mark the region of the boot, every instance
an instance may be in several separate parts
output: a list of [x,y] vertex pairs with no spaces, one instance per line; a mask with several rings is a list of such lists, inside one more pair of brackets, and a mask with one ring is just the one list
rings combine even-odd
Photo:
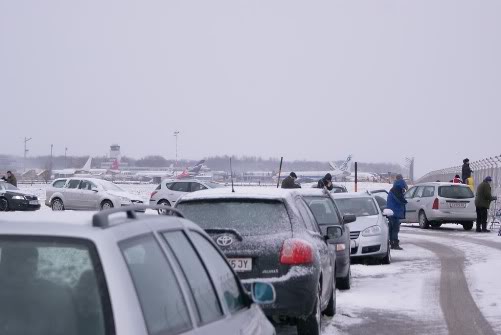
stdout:
[[399,242],[399,240],[395,240],[397,241],[394,241],[394,245],[393,249],[396,250],[404,250],[402,249],[404,248],[400,247]]
[[481,224],[477,223],[476,226],[476,232],[481,232],[482,231],[481,228]]
[[395,243],[395,241],[391,240],[390,241],[390,249],[394,249]]
[[491,231],[487,229],[487,223],[482,223],[482,232],[489,232]]

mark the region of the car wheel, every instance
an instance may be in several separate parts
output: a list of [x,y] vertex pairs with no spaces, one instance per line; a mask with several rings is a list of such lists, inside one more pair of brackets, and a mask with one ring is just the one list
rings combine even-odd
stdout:
[[351,272],[351,266],[350,264],[347,276],[344,277],[337,280],[337,288],[341,290],[349,290],[351,287],[351,277],[352,279]]
[[9,209],[9,204],[7,199],[2,197],[1,199],[0,197],[0,211],[8,211]]
[[112,202],[108,200],[104,200],[101,204],[101,210],[105,210],[110,209],[114,207]]
[[[165,200],[160,200],[158,203],[158,205],[164,206],[171,207],[171,205],[169,201]],[[161,215],[166,215],[167,213],[167,211],[165,210],[158,210],[158,214]]]
[[442,224],[443,223],[437,223],[435,222],[430,224],[432,228],[440,228]]
[[424,211],[420,211],[419,214],[419,225],[421,229],[428,229],[429,227],[429,222]]
[[[323,313],[325,316],[332,317],[336,314],[336,307],[337,303],[336,294],[336,287],[338,286],[338,282],[335,276],[334,277],[333,288],[331,296],[327,307],[324,311]],[[350,270],[348,275],[349,276],[350,274]]]
[[383,265],[387,265],[391,264],[392,259],[391,256],[391,248],[389,242],[387,247],[387,251],[386,255],[381,259],[381,264]]
[[321,333],[321,287],[319,283],[317,293],[316,305],[314,310],[312,314],[306,317],[306,319],[299,319],[297,323],[297,331],[298,335],[320,335]]
[[467,231],[471,230],[473,227],[473,222],[465,222],[467,223],[463,223],[463,229]]
[[51,207],[53,211],[63,211],[64,209],[64,205],[61,199],[57,198],[54,198],[51,203]]

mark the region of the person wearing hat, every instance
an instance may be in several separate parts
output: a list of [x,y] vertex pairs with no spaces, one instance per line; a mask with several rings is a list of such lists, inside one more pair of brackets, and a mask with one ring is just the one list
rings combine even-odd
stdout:
[[497,197],[492,195],[492,190],[491,185],[492,181],[492,177],[489,176],[484,179],[484,181],[478,186],[475,201],[476,210],[477,214],[476,229],[477,232],[491,232],[487,228],[488,210],[492,201],[496,201]]
[[451,182],[457,184],[462,184],[463,182],[463,181],[457,173],[454,178],[453,178]]
[[392,188],[388,194],[387,201],[387,208],[393,211],[393,215],[388,218],[390,245],[391,249],[398,250],[404,250],[400,245],[399,234],[400,229],[401,219],[405,219],[406,215],[406,207],[407,201],[404,196],[405,192],[408,187],[406,183],[403,179],[402,175],[398,174]]
[[329,173],[327,173],[323,178],[318,181],[318,182],[317,188],[328,188],[326,189],[330,191],[334,189],[332,182],[332,175]]
[[464,184],[467,184],[467,179],[471,177],[473,172],[470,167],[470,162],[468,158],[467,158],[463,160],[462,173],[462,179]]
[[293,172],[292,172],[282,181],[281,188],[286,189],[290,189],[301,188],[301,186],[295,182],[297,179],[297,175]]

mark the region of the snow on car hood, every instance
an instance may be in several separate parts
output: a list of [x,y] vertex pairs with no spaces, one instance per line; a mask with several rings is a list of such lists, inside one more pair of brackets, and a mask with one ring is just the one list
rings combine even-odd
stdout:
[[143,201],[142,200],[137,196],[125,191],[113,191],[109,190],[111,191],[106,191],[108,194],[119,197],[125,197],[131,200]]
[[365,216],[357,217],[357,221],[348,224],[350,231],[362,231],[367,228],[371,226],[378,225],[378,224],[380,217],[379,215],[374,215],[372,216]]

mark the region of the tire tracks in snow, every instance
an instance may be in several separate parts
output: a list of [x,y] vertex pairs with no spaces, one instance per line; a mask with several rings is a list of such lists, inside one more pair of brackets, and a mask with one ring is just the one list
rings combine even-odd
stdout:
[[439,234],[435,236],[433,234],[419,231],[417,230],[415,231],[408,229],[400,231],[401,234],[426,236],[430,237],[447,238],[457,241],[469,242],[470,243],[477,244],[496,249],[501,251],[501,243],[490,240],[486,240],[484,239],[466,236],[462,234],[446,234],[450,231],[443,232],[438,229],[433,230],[433,232],[437,232]]
[[441,264],[440,287],[440,304],[450,335],[495,335],[494,331],[481,312],[470,293],[467,281],[464,272],[465,256],[461,250],[435,242],[425,241],[414,239],[408,242],[433,252],[438,256]]

